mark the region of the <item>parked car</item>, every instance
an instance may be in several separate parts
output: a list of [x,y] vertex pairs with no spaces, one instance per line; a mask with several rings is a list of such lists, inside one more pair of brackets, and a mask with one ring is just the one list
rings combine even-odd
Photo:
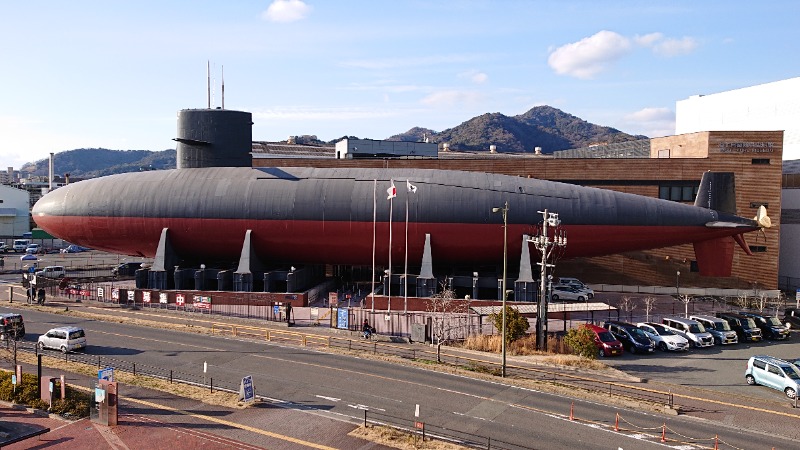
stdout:
[[792,307],[787,307],[784,311],[784,315],[783,322],[787,329],[795,328],[800,329],[800,308]]
[[749,358],[745,374],[746,381],[748,385],[763,385],[784,392],[788,398],[794,399],[800,389],[800,371],[795,365],[784,360],[764,355],[757,355]]
[[4,242],[0,242],[0,252],[5,253],[7,253],[9,250],[8,244]]
[[698,348],[705,347],[710,347],[714,345],[714,339],[712,335],[706,331],[702,324],[694,320],[677,317],[666,317],[662,319],[662,325],[687,339],[692,347]]
[[46,334],[39,336],[37,344],[39,349],[43,349],[47,348],[60,350],[63,353],[79,350],[85,350],[86,346],[86,339],[84,329],[71,326],[52,328]]
[[561,300],[572,300],[582,302],[586,301],[588,295],[574,288],[567,286],[553,286],[551,291],[551,295],[550,300],[554,302]]
[[570,287],[576,290],[581,292],[585,295],[587,299],[592,299],[594,296],[594,291],[579,280],[575,278],[559,277],[553,285],[555,287]]
[[35,274],[36,276],[40,276],[48,278],[55,278],[53,279],[61,278],[65,276],[65,270],[64,266],[47,266],[40,270],[36,271]]
[[637,323],[636,326],[647,334],[649,338],[655,342],[657,348],[662,351],[687,351],[689,348],[689,344],[688,340],[662,325],[655,323],[646,322],[642,323]]
[[732,329],[737,333],[740,342],[759,342],[762,338],[762,334],[760,329],[756,326],[755,322],[752,318],[746,317],[736,313],[730,312],[724,313],[717,313],[716,316],[727,321]]
[[606,329],[592,324],[585,324],[583,326],[593,332],[595,345],[597,346],[600,357],[609,356],[620,356],[624,352],[622,343],[617,340],[613,335],[613,334]]
[[758,314],[759,313],[740,311],[741,315],[752,318],[757,326],[762,332],[762,336],[768,339],[781,340],[786,339],[790,336],[789,328],[782,324],[778,318],[774,316]]
[[26,255],[27,254],[37,254],[39,253],[41,248],[39,244],[35,243],[30,243],[25,250]]
[[707,332],[711,333],[714,338],[715,344],[722,345],[738,344],[738,336],[736,332],[732,330],[730,326],[726,320],[717,317],[701,315],[691,315],[690,319],[697,321],[703,325]]
[[112,269],[112,274],[115,276],[133,276],[137,270],[143,267],[143,262],[126,262],[120,264]]
[[619,321],[606,321],[603,326],[607,329],[622,343],[624,348],[631,353],[653,353],[655,348],[655,344],[653,340],[649,338],[645,332],[634,325],[630,323]]
[[72,244],[61,250],[61,253],[77,253],[89,251],[90,249],[73,244]]
[[4,340],[10,338],[17,340],[25,336],[25,327],[22,315],[14,313],[7,313],[5,314],[0,314],[0,339]]

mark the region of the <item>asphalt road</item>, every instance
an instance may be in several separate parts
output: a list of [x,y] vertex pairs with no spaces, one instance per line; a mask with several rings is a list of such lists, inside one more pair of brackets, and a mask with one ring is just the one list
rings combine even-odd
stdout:
[[[791,441],[679,416],[675,417],[650,414],[512,386],[494,381],[487,381],[373,360],[314,351],[304,348],[199,335],[42,313],[24,309],[27,330],[26,341],[35,342],[38,335],[56,325],[73,324],[87,329],[88,353],[202,375],[204,363],[208,364],[208,377],[220,380],[237,380],[252,374],[258,395],[285,402],[298,409],[356,422],[363,419],[363,410],[413,421],[416,404],[420,409],[420,420],[432,425],[461,431],[528,448],[566,449],[583,448],[653,448],[664,446],[659,441],[662,423],[686,436],[708,439],[718,434],[725,443],[741,448],[790,448],[796,444]],[[622,418],[622,427],[635,432],[618,434],[612,430],[617,412]],[[567,419],[573,400],[576,421]],[[617,362],[635,362],[634,357]],[[309,416],[309,426],[313,426],[313,416]],[[12,309],[0,306],[0,311]]]

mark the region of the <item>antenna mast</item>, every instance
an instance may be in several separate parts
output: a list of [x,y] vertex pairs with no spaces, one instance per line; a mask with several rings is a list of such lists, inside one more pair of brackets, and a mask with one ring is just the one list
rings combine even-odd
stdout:
[[211,92],[210,71],[210,60],[207,60],[207,108],[210,109],[211,107]]
[[224,66],[221,66],[221,109],[225,110],[224,101]]

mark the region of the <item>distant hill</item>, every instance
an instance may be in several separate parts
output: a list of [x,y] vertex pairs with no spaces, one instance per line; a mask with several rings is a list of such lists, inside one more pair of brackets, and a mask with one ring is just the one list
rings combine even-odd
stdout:
[[497,145],[497,152],[532,152],[535,147],[541,147],[544,153],[573,148],[585,147],[594,144],[607,144],[648,138],[641,135],[631,135],[612,128],[593,124],[555,108],[548,106],[537,106],[522,114],[515,116],[508,116],[498,113],[488,113],[471,119],[458,126],[437,133],[428,129],[415,127],[405,133],[393,136],[389,140],[408,141],[412,137],[422,140],[419,135],[424,134],[434,142],[448,142],[451,149],[457,150],[488,151],[490,145]]
[[[613,128],[596,125],[552,107],[548,106],[537,106],[522,114],[515,116],[507,116],[500,113],[488,113],[471,119],[455,127],[439,132],[424,127],[415,127],[403,133],[392,136],[386,140],[420,142],[427,139],[431,142],[448,143],[452,150],[488,151],[490,145],[497,145],[497,152],[533,152],[535,147],[542,147],[543,153],[598,144],[607,144],[648,138],[641,135],[630,135]],[[99,148],[95,149],[78,149],[56,153],[54,158],[55,172],[59,175],[69,174],[77,178],[90,178],[119,173],[147,170],[172,169],[176,167],[176,153],[174,149],[159,151],[137,150],[112,150]],[[44,176],[48,175],[48,160],[44,159],[23,165],[21,172]],[[322,144],[315,135],[304,135],[294,137],[297,144]],[[328,143],[334,143],[346,137],[357,139],[353,136],[344,136]]]
[[[99,148],[79,149],[59,152],[54,155],[54,170],[57,175],[70,174],[71,177],[80,178],[91,178],[114,174],[140,171],[145,170],[172,169],[176,168],[176,150],[172,149],[161,151],[135,150],[114,150]],[[19,170],[24,173],[30,173],[34,175],[45,176],[49,175],[49,158],[26,164]]]

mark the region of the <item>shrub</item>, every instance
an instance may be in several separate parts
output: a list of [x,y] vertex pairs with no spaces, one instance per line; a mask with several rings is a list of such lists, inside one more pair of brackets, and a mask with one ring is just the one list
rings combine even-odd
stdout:
[[42,401],[39,396],[39,383],[36,374],[22,373],[22,379],[18,381],[15,392],[10,372],[2,371],[0,375],[0,399],[11,402],[49,411],[58,414],[68,414],[74,417],[85,417],[89,415],[90,394],[78,390],[67,385],[66,394],[66,399],[54,399],[51,408],[48,402]]
[[[524,336],[529,328],[529,323],[527,319],[521,316],[518,310],[506,305],[506,345]],[[490,317],[496,329],[502,332],[502,312],[497,314],[491,314]]]
[[580,327],[569,329],[564,338],[565,343],[571,348],[573,354],[592,359],[596,358],[598,354],[598,349],[594,341],[594,333],[586,327]]

